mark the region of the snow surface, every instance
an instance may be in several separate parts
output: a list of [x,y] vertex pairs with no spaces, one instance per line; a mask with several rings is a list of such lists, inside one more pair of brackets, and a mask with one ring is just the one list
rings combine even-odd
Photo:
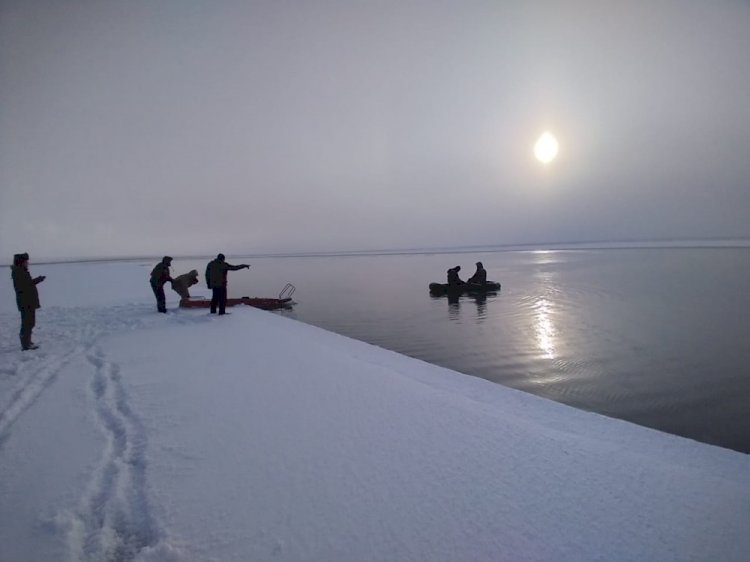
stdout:
[[750,548],[750,460],[748,456],[578,410],[384,350],[277,315],[247,307],[234,307],[229,317],[210,316],[206,310],[176,310],[177,295],[168,291],[169,315],[158,315],[147,280],[153,262],[31,265],[32,275],[45,275],[34,339],[42,348],[29,353],[18,350],[18,317],[9,272],[0,278],[0,464],[0,561],[102,560],[331,561],[746,560]]

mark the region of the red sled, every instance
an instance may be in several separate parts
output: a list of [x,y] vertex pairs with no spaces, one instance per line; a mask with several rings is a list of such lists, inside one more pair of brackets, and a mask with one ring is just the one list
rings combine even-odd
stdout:
[[[267,298],[249,297],[245,296],[238,298],[228,298],[226,304],[227,307],[238,305],[246,305],[251,306],[265,310],[275,310],[285,308],[291,308],[294,303],[291,297],[295,290],[293,285],[287,284],[281,292],[278,298]],[[211,299],[201,297],[181,298],[179,305],[182,308],[209,308],[211,303]]]

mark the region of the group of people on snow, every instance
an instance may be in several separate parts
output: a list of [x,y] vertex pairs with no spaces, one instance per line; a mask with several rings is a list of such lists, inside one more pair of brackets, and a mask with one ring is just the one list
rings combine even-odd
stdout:
[[456,266],[447,270],[447,281],[448,285],[453,287],[467,284],[473,284],[484,285],[487,281],[487,273],[483,266],[482,262],[476,262],[476,272],[466,281],[461,280],[459,276],[460,266]]
[[[37,285],[45,280],[45,276],[32,277],[29,268],[29,253],[14,254],[11,269],[11,275],[16,296],[16,303],[21,316],[20,341],[22,350],[36,350],[39,346],[32,341],[32,332],[36,322],[36,310],[40,308],[40,303]],[[167,313],[164,286],[169,281],[173,290],[179,294],[181,298],[190,298],[189,288],[199,282],[197,269],[173,278],[169,272],[173,257],[164,256],[151,272],[150,283],[157,302],[157,310],[162,313]],[[247,264],[233,265],[226,262],[224,254],[218,254],[216,258],[207,264],[205,275],[207,287],[212,289],[212,298],[210,306],[210,313],[225,314],[227,298],[227,272],[251,267]]]
[[[162,313],[167,313],[164,286],[169,281],[173,290],[179,294],[182,299],[190,299],[189,288],[199,282],[197,269],[173,278],[169,272],[173,258],[169,256],[164,256],[159,264],[154,267],[151,273],[150,283],[157,302],[157,310]],[[208,263],[205,272],[205,278],[207,287],[212,290],[212,298],[210,306],[210,313],[223,315],[226,313],[227,291],[227,272],[250,268],[249,264],[232,265],[226,262],[224,254],[220,253],[216,258]]]

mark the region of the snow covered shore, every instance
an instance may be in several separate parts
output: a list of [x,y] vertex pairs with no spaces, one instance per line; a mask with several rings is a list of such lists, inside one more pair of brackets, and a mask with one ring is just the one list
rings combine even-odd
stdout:
[[18,322],[9,270],[0,277],[0,535],[0,561],[101,560],[331,561],[746,560],[750,545],[750,457],[571,408],[393,353],[270,313],[240,306],[221,319],[202,310],[176,310],[176,294],[169,294],[170,315],[157,315],[147,279],[152,264],[124,263],[33,265],[32,275],[45,275],[34,339],[42,348],[29,353],[18,350]]

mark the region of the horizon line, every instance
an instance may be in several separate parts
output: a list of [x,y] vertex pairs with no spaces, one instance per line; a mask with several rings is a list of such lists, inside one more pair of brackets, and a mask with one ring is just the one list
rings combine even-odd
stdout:
[[[711,237],[709,238],[675,238],[573,241],[555,242],[537,242],[506,244],[493,244],[369,249],[291,251],[236,253],[231,251],[230,255],[237,257],[264,258],[316,257],[345,257],[391,255],[468,253],[475,252],[482,253],[539,250],[556,250],[666,248],[741,248],[750,247],[750,238],[742,237]],[[35,264],[88,263],[111,261],[134,261],[160,259],[164,254],[134,255],[46,258],[34,262]],[[175,259],[213,259],[213,254],[202,254],[175,254]],[[712,245],[720,242],[734,242],[736,245]],[[681,245],[692,242],[693,246]]]

